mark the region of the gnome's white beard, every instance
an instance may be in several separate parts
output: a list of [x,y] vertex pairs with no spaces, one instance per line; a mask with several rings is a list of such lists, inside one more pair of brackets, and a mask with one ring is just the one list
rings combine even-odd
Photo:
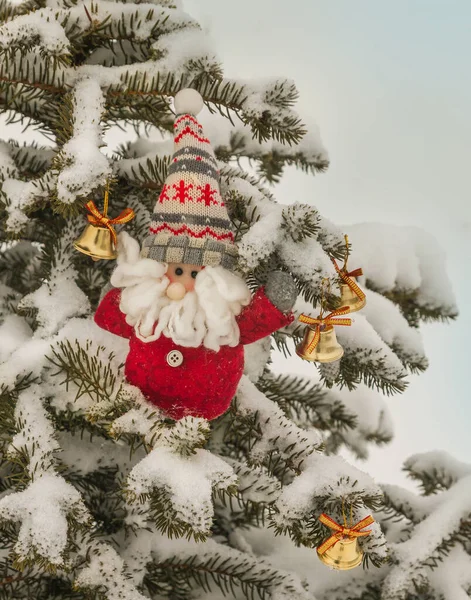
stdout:
[[195,282],[195,290],[186,293],[182,300],[170,300],[165,293],[170,281],[165,275],[167,265],[150,259],[139,258],[139,245],[130,236],[121,234],[118,246],[118,265],[111,278],[111,284],[123,288],[121,294],[120,309],[126,316],[126,322],[134,328],[137,337],[146,343],[156,340],[162,335],[172,339],[176,344],[186,347],[198,347],[202,345],[211,350],[218,351],[222,345],[236,346],[239,342],[239,329],[235,318],[250,301],[250,292],[244,281],[239,277],[221,267],[207,267],[198,273]]

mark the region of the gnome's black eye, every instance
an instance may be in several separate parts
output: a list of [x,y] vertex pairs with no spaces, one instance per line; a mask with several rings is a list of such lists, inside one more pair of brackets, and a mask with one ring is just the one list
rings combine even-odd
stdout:
[[183,269],[179,267],[175,269],[175,273],[178,277],[179,276],[183,274]]
[[191,272],[191,276],[194,280],[197,277],[198,273],[198,271],[193,271]]

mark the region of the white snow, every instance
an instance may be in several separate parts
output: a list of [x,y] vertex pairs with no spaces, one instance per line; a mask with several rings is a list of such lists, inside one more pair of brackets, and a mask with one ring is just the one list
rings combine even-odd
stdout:
[[40,286],[37,290],[26,296],[19,303],[19,308],[37,308],[36,318],[38,326],[34,333],[34,338],[41,338],[53,336],[70,318],[88,314],[91,309],[89,301],[85,293],[75,284],[76,273],[72,269],[68,272],[54,271],[48,281]]
[[445,451],[441,450],[435,450],[427,452],[412,455],[405,461],[404,466],[414,472],[419,474],[424,472],[432,476],[436,471],[451,479],[450,483],[458,480],[471,474],[471,465],[458,460],[453,457]]
[[90,193],[99,186],[105,184],[107,179],[111,174],[111,168],[106,157],[100,150],[102,144],[102,127],[101,120],[105,105],[105,99],[98,82],[91,78],[84,78],[76,83],[73,95],[74,110],[73,114],[74,124],[74,130],[72,138],[66,142],[61,151],[61,158],[68,164],[60,172],[57,179],[57,191],[59,200],[65,203],[73,203],[77,196],[83,196]]
[[8,455],[11,457],[17,454],[29,456],[27,468],[30,478],[36,478],[53,470],[54,462],[54,453],[60,450],[55,434],[54,425],[48,417],[43,405],[43,396],[39,385],[31,385],[20,393],[16,403],[14,415],[17,428],[17,432],[13,437],[8,449]]
[[56,20],[56,12],[49,8],[45,8],[25,15],[20,15],[2,25],[0,29],[0,46],[9,47],[12,45],[27,44],[33,39],[37,40],[37,46],[45,50],[50,54],[57,55],[69,54],[69,41],[63,28]]
[[4,321],[0,326],[0,338],[1,342],[0,349],[0,363],[6,361],[14,351],[18,349],[21,345],[32,337],[32,331],[25,319],[15,314],[10,314],[5,317]]
[[253,445],[250,451],[251,460],[260,464],[271,450],[276,450],[285,458],[290,458],[295,455],[297,461],[301,461],[319,447],[322,441],[321,433],[316,430],[303,430],[286,417],[276,403],[269,399],[261,392],[254,385],[247,377],[243,376],[239,384],[237,392],[237,411],[241,416],[252,415],[256,416],[262,431],[261,436]]
[[399,352],[401,358],[411,361],[418,362],[425,366],[428,364],[425,354],[420,333],[417,329],[411,328],[401,313],[399,307],[389,300],[380,294],[368,289],[366,303],[361,313],[374,328],[381,338],[388,346],[393,347]]
[[128,477],[127,484],[128,490],[137,496],[149,493],[155,488],[159,488],[165,491],[170,501],[177,518],[190,525],[195,531],[208,534],[212,523],[213,513],[213,507],[211,498],[213,489],[218,488],[223,489],[235,483],[236,479],[231,467],[221,459],[205,450],[197,449],[194,454],[187,457],[175,454],[170,449],[163,447],[155,447],[147,456],[135,466]]
[[269,336],[251,344],[244,345],[244,373],[254,384],[261,377],[269,359],[271,351],[271,342]]
[[336,389],[329,391],[329,395],[339,399],[349,412],[357,416],[357,427],[342,432],[342,437],[347,445],[361,458],[367,458],[372,436],[378,436],[382,439],[392,438],[394,433],[392,418],[387,401],[382,394],[361,383],[355,390],[341,389]]
[[373,495],[382,494],[381,489],[368,474],[350,465],[340,456],[329,456],[315,452],[304,460],[302,473],[295,478],[291,484],[284,487],[276,505],[279,512],[274,518],[275,522],[285,525],[295,520],[307,516],[312,510],[312,504],[315,497],[327,497],[340,499],[355,491]]
[[34,553],[38,554],[54,565],[62,565],[64,561],[64,553],[68,539],[68,525],[67,518],[73,511],[73,518],[80,523],[85,523],[91,518],[78,491],[61,477],[52,473],[43,475],[33,482],[23,491],[9,494],[0,500],[0,518],[15,522],[21,522],[18,539],[15,545],[15,551],[21,561]]
[[456,306],[451,284],[446,271],[446,263],[444,253],[433,236],[418,228],[371,223],[364,223],[346,227],[352,247],[351,264],[362,266],[365,277],[373,282],[378,291],[402,290],[410,292],[417,291],[417,303],[427,308],[445,310],[452,314],[456,312]]
[[406,372],[398,357],[393,352],[379,337],[375,330],[368,322],[364,316],[358,313],[353,313],[353,315],[347,315],[352,318],[352,326],[343,326],[335,328],[337,339],[344,349],[346,355],[354,356],[356,361],[362,364],[375,363],[375,372],[383,379],[392,383],[397,382],[401,376],[405,378]]
[[89,559],[87,566],[81,569],[76,579],[75,584],[78,588],[105,588],[107,600],[148,600],[137,589],[127,575],[126,568],[123,559],[110,544],[91,542],[84,549]]

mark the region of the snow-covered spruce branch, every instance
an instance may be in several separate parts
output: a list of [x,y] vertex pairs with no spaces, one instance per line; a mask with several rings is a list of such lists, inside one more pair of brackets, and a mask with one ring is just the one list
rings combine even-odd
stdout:
[[20,523],[18,537],[14,546],[16,567],[42,564],[44,568],[54,569],[64,565],[70,551],[70,534],[90,523],[91,517],[83,502],[80,493],[62,477],[56,473],[57,463],[55,455],[60,449],[50,420],[45,410],[44,399],[45,394],[39,385],[32,385],[18,394],[14,415],[14,427],[16,431],[7,451],[11,459],[23,473],[23,489],[11,493],[0,499],[0,522]]
[[420,372],[425,370],[428,364],[419,330],[411,328],[398,306],[377,292],[369,289],[367,303],[361,312],[373,327],[380,337],[394,352],[405,366],[412,372]]
[[[348,464],[340,456],[328,456],[315,452],[306,458],[302,471],[290,484],[285,486],[275,503],[271,516],[272,523],[278,533],[288,533],[296,543],[311,547],[320,544],[325,537],[325,531],[317,519],[321,512],[325,512],[342,521],[342,508],[348,512],[352,509],[352,517],[355,522],[362,519],[374,509],[379,507],[382,496],[381,490],[367,474]],[[365,549],[373,562],[378,562],[386,556],[385,540],[378,523],[374,523],[371,527],[372,532],[365,542]]]
[[333,389],[329,391],[328,397],[333,402],[333,406],[339,406],[354,420],[354,425],[349,428],[344,427],[340,428],[330,427],[330,435],[326,440],[326,447],[329,453],[336,451],[343,445],[347,447],[359,458],[364,459],[368,458],[370,445],[374,443],[381,445],[390,442],[394,434],[392,420],[387,400],[382,394],[362,384],[354,390],[342,389]]
[[315,600],[297,576],[292,573],[274,568],[269,562],[211,540],[198,543],[181,539],[170,540],[153,532],[141,531],[130,546],[126,556],[128,565],[137,585],[141,583],[152,594],[175,592],[181,597],[188,597],[194,589],[202,589],[207,595],[213,590],[223,590],[225,594],[242,594],[247,600],[257,597],[261,600]]
[[471,540],[471,474],[461,478],[448,489],[434,495],[414,499],[411,494],[395,486],[384,486],[386,497],[386,505],[403,515],[417,522],[407,540],[391,544],[393,565],[383,583],[383,592],[387,597],[404,599],[419,581],[427,581],[430,570],[434,568],[451,553],[457,544],[469,544]]
[[234,421],[230,426],[227,434],[230,441],[230,429],[236,427],[245,433],[240,437],[245,440],[246,448],[250,461],[257,465],[268,463],[273,459],[281,472],[288,470],[299,472],[306,457],[320,447],[322,443],[321,435],[315,430],[303,430],[286,418],[282,410],[272,401],[267,398],[247,377],[243,376],[238,388],[237,394],[233,409]]
[[164,446],[155,446],[146,457],[133,468],[128,477],[125,491],[129,502],[148,503],[150,517],[159,531],[171,537],[193,537],[197,540],[203,540],[209,534],[214,512],[211,494],[219,489],[229,490],[236,482],[236,478],[231,467],[220,458],[203,449],[195,449],[190,456],[182,456]]
[[444,254],[437,242],[431,235],[416,227],[403,227],[374,223],[349,226],[345,228],[352,243],[351,267],[362,266],[365,275],[367,286],[389,298],[400,307],[409,324],[416,327],[421,321],[454,319],[458,314],[450,280],[447,274]]
[[318,383],[313,383],[311,379],[292,375],[275,375],[271,373],[265,373],[263,377],[256,385],[269,399],[275,401],[280,407],[288,418],[299,424],[304,423],[320,430],[332,430],[339,431],[354,428],[357,423],[357,416],[347,408],[335,394],[326,390]]

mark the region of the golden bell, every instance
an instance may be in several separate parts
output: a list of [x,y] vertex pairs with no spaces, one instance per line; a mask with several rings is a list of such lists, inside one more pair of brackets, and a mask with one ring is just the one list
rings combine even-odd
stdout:
[[316,334],[316,328],[309,325],[305,328],[303,340],[296,348],[296,354],[307,361],[326,363],[337,361],[343,356],[344,352],[343,348],[337,341],[333,325],[327,325],[320,333],[320,339],[316,346],[311,351],[309,348]]
[[365,306],[366,302],[366,298],[360,299],[347,284],[341,282],[340,287],[340,298],[341,296],[340,304],[335,308],[342,308],[346,306],[350,308],[350,312],[355,312],[361,310]]
[[74,242],[74,247],[79,251],[89,256],[94,260],[101,260],[99,259],[109,260],[117,258],[117,254],[115,245],[113,241],[111,233],[109,229],[105,227],[99,227],[92,224],[88,224],[81,236]]
[[357,538],[343,537],[323,553],[322,554],[318,552],[319,559],[325,564],[338,570],[347,570],[352,569],[360,565],[362,561],[363,553],[358,544]]

